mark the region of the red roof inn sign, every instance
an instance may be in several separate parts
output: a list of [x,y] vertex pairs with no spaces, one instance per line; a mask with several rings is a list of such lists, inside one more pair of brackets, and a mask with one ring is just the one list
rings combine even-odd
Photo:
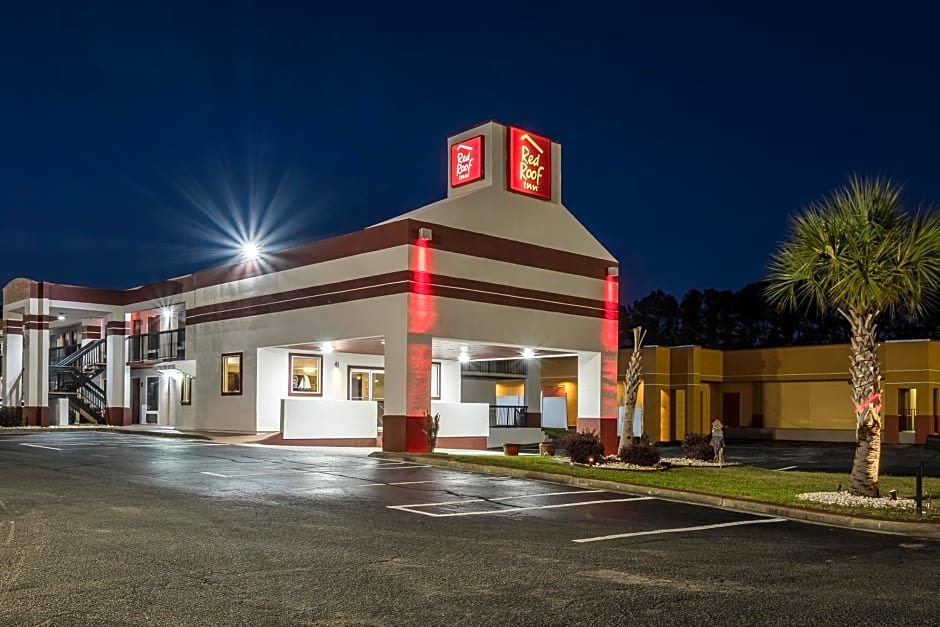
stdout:
[[512,191],[541,198],[547,200],[551,200],[552,177],[551,170],[551,142],[548,138],[514,127],[509,127],[509,145],[508,149],[509,173],[509,187]]
[[[519,128],[509,126],[508,131],[507,156],[508,172],[508,188],[514,192],[546,200],[552,200],[552,143],[550,139]],[[484,135],[477,135],[455,143],[450,146],[450,186],[454,188],[485,179],[484,146]]]
[[483,136],[479,135],[451,145],[451,156],[450,181],[451,187],[456,187],[482,179],[484,175]]

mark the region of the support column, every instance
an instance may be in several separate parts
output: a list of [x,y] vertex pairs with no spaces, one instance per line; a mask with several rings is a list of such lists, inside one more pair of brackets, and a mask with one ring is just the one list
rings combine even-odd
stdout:
[[525,403],[527,407],[527,414],[526,425],[529,427],[541,427],[541,359],[530,359],[526,361],[527,374],[524,386],[525,399]]
[[4,323],[3,382],[3,388],[0,392],[5,407],[21,408],[23,397],[22,377],[24,354],[23,321],[16,319],[6,319]]
[[113,426],[125,426],[131,424],[131,410],[129,404],[129,369],[127,365],[126,348],[127,325],[122,314],[118,320],[111,320],[106,323],[106,349],[107,353],[105,374],[106,378],[106,423]]
[[27,313],[24,318],[24,352],[23,383],[24,393],[23,422],[29,426],[49,426],[49,371],[48,367],[50,340],[49,323],[53,319],[48,312],[48,302],[44,299],[31,299]]
[[102,337],[102,329],[101,320],[97,319],[93,319],[91,320],[82,320],[82,327],[81,346],[83,347],[92,342],[100,340]]
[[427,452],[428,448],[424,428],[424,413],[430,410],[431,382],[431,335],[408,332],[397,330],[385,337],[385,413],[383,419],[382,447],[384,451],[401,452]]
[[617,352],[578,352],[578,407],[577,430],[597,433],[604,446],[605,455],[617,454]]

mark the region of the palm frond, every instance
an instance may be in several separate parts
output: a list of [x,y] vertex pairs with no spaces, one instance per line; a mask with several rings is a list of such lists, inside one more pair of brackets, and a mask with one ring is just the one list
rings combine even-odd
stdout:
[[934,303],[940,288],[940,216],[934,210],[912,214],[903,207],[900,187],[887,180],[852,177],[845,185],[810,205],[792,219],[787,239],[772,256],[768,271],[770,282],[765,294],[771,302],[784,309],[812,307],[822,310],[833,308],[845,311],[868,312],[886,311],[919,314]]

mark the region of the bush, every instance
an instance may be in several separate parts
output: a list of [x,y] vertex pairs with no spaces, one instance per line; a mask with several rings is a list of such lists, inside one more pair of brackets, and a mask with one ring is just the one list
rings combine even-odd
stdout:
[[585,432],[569,434],[563,441],[562,444],[573,463],[587,464],[602,463],[604,459],[604,447],[598,436],[594,432]]
[[712,461],[714,454],[708,435],[698,434],[687,434],[683,440],[682,445],[682,449],[687,459],[707,461]]
[[637,439],[620,450],[619,453],[620,460],[625,463],[641,466],[653,466],[660,462],[661,458],[661,454],[658,448],[651,443],[647,435],[644,434],[641,438]]
[[4,407],[0,409],[0,427],[18,427],[23,426],[22,413],[22,409],[17,407]]

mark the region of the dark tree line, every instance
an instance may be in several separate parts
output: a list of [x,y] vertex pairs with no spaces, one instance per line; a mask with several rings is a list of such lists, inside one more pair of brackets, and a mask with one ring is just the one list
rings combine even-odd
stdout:
[[[646,344],[665,346],[698,345],[709,348],[728,349],[843,343],[849,342],[849,324],[836,312],[822,314],[814,310],[799,312],[781,312],[767,303],[764,296],[765,282],[750,283],[738,291],[708,289],[687,291],[680,301],[659,289],[620,309],[620,344],[625,347],[632,344],[631,328],[641,326],[648,330]],[[933,311],[928,317],[920,321],[909,317],[883,318],[880,325],[879,340],[940,338],[940,315]]]

